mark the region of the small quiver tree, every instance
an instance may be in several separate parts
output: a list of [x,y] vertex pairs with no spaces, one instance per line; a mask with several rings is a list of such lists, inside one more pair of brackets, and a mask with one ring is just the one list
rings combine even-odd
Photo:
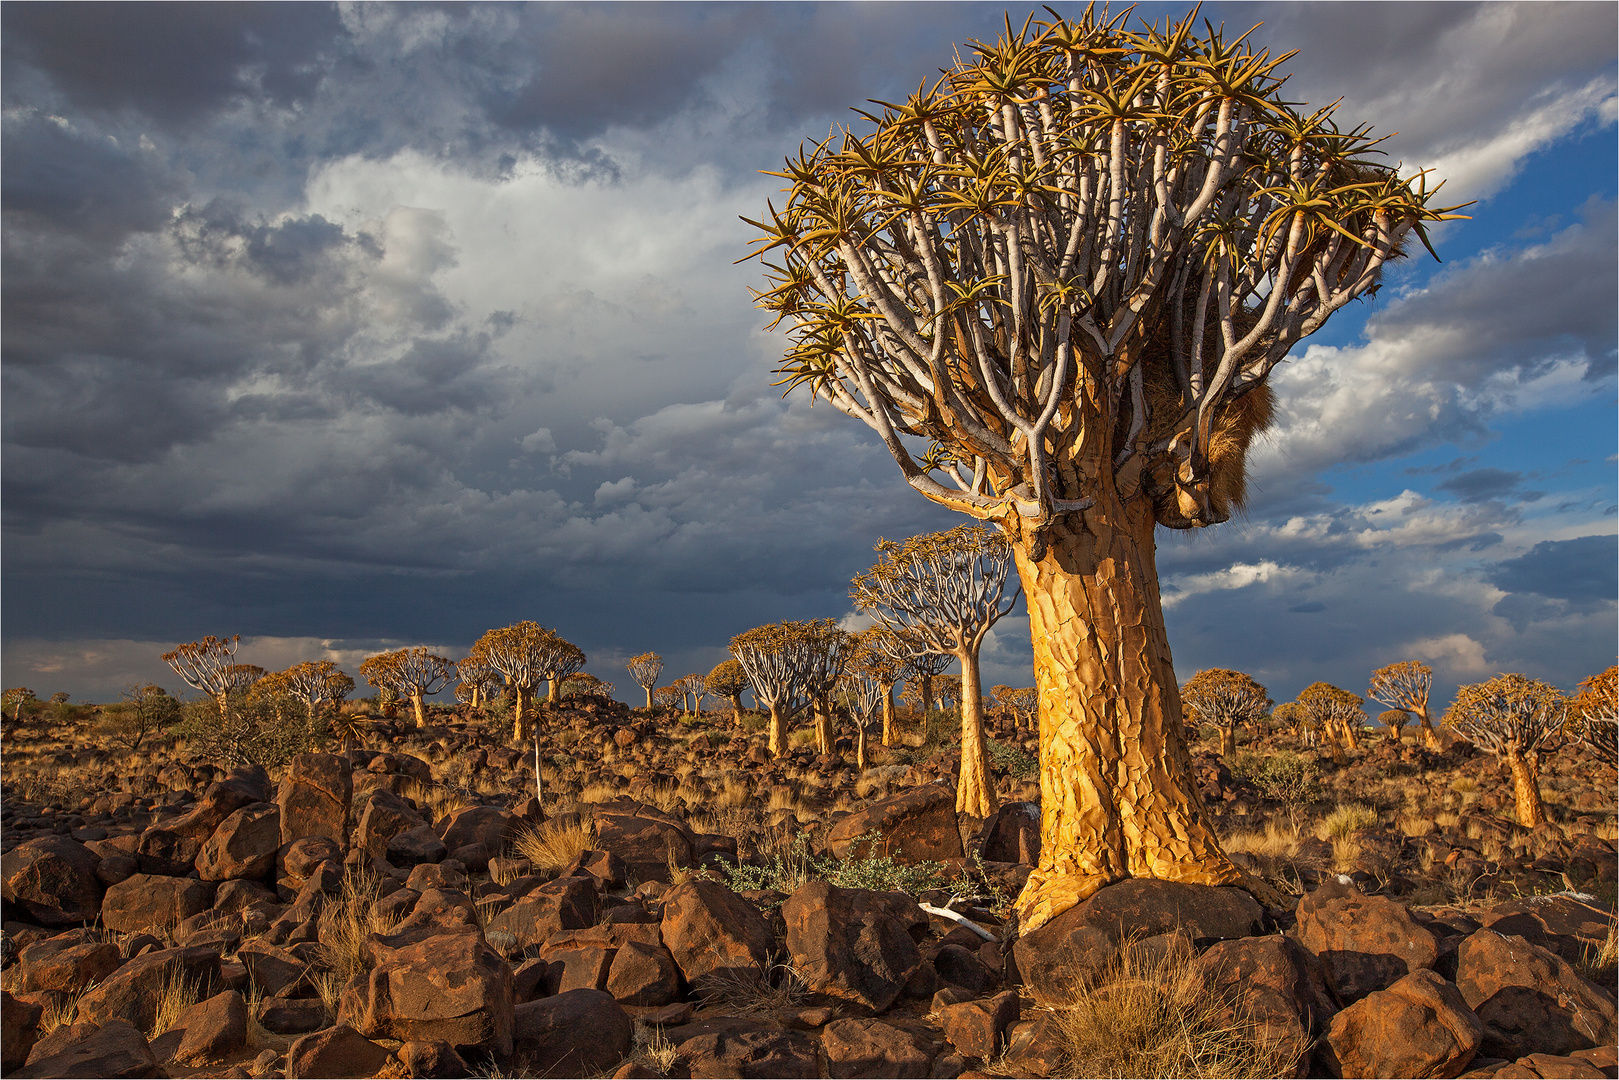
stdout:
[[1360,733],[1366,719],[1363,698],[1325,682],[1318,682],[1308,685],[1296,701],[1332,745],[1334,762],[1342,764],[1345,759],[1343,751],[1347,749],[1358,749]]
[[908,649],[901,637],[885,627],[877,625],[857,634],[857,648],[861,650],[865,672],[883,683],[881,738],[881,745],[892,746],[896,737],[894,687],[904,678]]
[[1308,730],[1312,721],[1308,712],[1296,702],[1285,702],[1276,706],[1272,712],[1272,719],[1287,726],[1294,736],[1303,739],[1307,739]]
[[995,703],[1013,716],[1015,724],[1020,727],[1033,727],[1037,719],[1038,709],[1038,692],[1034,687],[1018,688],[1001,685],[992,688],[991,695]]
[[1408,725],[1412,717],[1410,713],[1403,709],[1389,709],[1379,714],[1378,721],[1385,729],[1388,740],[1398,746],[1402,741],[1403,728]]
[[1238,725],[1254,725],[1272,704],[1266,688],[1244,673],[1227,669],[1206,669],[1196,673],[1181,690],[1182,699],[1201,721],[1217,728],[1220,734],[1220,752],[1223,757],[1233,757],[1236,752],[1236,733]]
[[542,679],[549,685],[549,699],[553,704],[561,701],[563,681],[584,669],[587,659],[586,654],[578,647],[562,638],[553,630],[546,636],[540,664]]
[[707,692],[729,702],[733,711],[733,722],[740,726],[742,710],[741,695],[748,690],[749,686],[746,674],[737,660],[733,658],[721,661],[709,672],[705,680]]
[[801,624],[783,623],[761,626],[738,635],[731,640],[730,649],[749,681],[756,699],[768,712],[767,738],[769,753],[777,758],[785,754],[787,746],[786,729],[809,704],[808,674],[810,665],[804,635],[799,631]]
[[456,664],[449,658],[430,653],[426,647],[417,646],[376,655],[365,660],[359,668],[361,677],[380,690],[385,688],[411,701],[417,727],[426,727],[425,697],[437,693],[456,678]]
[[616,691],[615,685],[586,672],[581,672],[568,677],[562,684],[562,692],[564,699],[592,696],[612,699]]
[[243,667],[234,663],[234,657],[240,642],[240,634],[227,639],[210,635],[200,640],[178,646],[174,651],[163,654],[162,658],[186,684],[215,700],[222,712],[226,707],[226,698],[230,691],[247,687],[253,681]]
[[456,692],[457,699],[465,702],[475,709],[484,709],[493,697],[499,694],[505,683],[504,677],[481,655],[475,652],[467,657],[456,662],[458,684]]
[[680,684],[684,699],[683,703],[689,716],[701,713],[702,700],[709,692],[703,674],[693,673],[682,677]]
[[[955,658],[947,653],[915,651],[907,658],[903,674],[908,689],[901,697],[916,713],[917,718],[925,725],[937,706],[933,682],[955,662]],[[903,643],[908,640],[905,635],[898,635]]]
[[308,723],[314,728],[324,726],[321,716],[323,708],[335,712],[353,691],[355,686],[353,678],[342,671],[331,661],[306,661],[294,665],[278,674],[288,693],[300,699],[305,705]]
[[1570,725],[1574,735],[1594,752],[1598,759],[1612,766],[1619,762],[1619,667],[1612,667],[1581,682],[1580,691],[1569,703]]
[[472,655],[481,659],[502,676],[515,697],[513,712],[513,740],[525,744],[534,737],[532,703],[536,688],[544,681],[549,660],[550,632],[532,621],[525,620],[507,627],[487,631],[474,645]]
[[627,662],[626,666],[634,681],[643,688],[646,694],[646,706],[649,710],[654,704],[653,693],[664,666],[663,658],[654,652],[648,652],[633,657]]
[[891,684],[887,676],[896,664],[879,650],[872,648],[868,631],[856,636],[855,644],[837,687],[837,698],[853,719],[856,729],[856,768],[863,771],[866,767],[867,730],[871,722],[879,714]]
[[836,626],[830,619],[786,623],[797,638],[803,662],[802,675],[805,691],[809,697],[818,752],[822,754],[834,753],[832,702],[833,692],[853,649],[854,635]]
[[3,698],[0,698],[0,708],[10,714],[11,718],[15,724],[20,724],[22,711],[24,707],[38,699],[31,689],[24,687],[16,687],[3,691]]
[[657,707],[673,711],[682,708],[685,700],[685,693],[678,681],[665,686],[657,688],[653,694],[654,702]]
[[1387,665],[1374,671],[1371,676],[1367,696],[1391,709],[1405,710],[1419,718],[1419,741],[1425,748],[1438,749],[1438,739],[1430,721],[1429,698],[1432,682],[1432,668],[1417,661],[1409,660]]
[[1518,822],[1526,828],[1533,828],[1546,820],[1538,785],[1539,755],[1558,748],[1569,704],[1557,688],[1523,675],[1503,673],[1485,682],[1459,687],[1457,698],[1445,715],[1445,721],[1456,733],[1507,762],[1512,777]]
[[1042,857],[1017,905],[1030,930],[1113,882],[1132,875],[1268,891],[1228,860],[1204,818],[1182,736],[1183,721],[1158,592],[1153,529],[1215,525],[1243,501],[1246,449],[1271,416],[1268,375],[1336,310],[1373,289],[1410,234],[1445,215],[1420,180],[1366,155],[1374,143],[1363,125],[1340,131],[1329,107],[1305,114],[1284,98],[1276,68],[1286,60],[1186,19],[1137,31],[1091,7],[1078,22],[1054,18],[960,50],[938,85],[871,115],[870,133],[838,132],[785,164],[786,204],[758,223],[761,253],[781,251],[759,300],[793,336],[779,373],[876,430],[910,486],[935,502],[1001,526],[1013,545],[1028,604],[1042,714]]

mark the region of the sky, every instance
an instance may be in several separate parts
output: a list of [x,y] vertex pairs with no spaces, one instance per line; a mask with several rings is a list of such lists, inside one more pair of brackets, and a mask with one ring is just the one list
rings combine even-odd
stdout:
[[[874,561],[873,544],[961,522],[911,491],[864,425],[769,384],[785,343],[746,291],[762,281],[740,215],[758,216],[782,182],[761,173],[871,99],[897,100],[949,62],[953,48],[1031,10],[979,4],[343,5],[8,3],[0,7],[0,241],[0,630],[5,684],[103,702],[139,680],[180,689],[159,654],[203,635],[243,635],[238,660],[272,668],[333,658],[352,672],[371,653],[418,643],[458,658],[483,631],[527,618],[558,629],[632,702],[627,657],[656,650],[670,675],[709,670],[735,633],[780,618],[852,618],[847,582]],[[1568,689],[1616,659],[1616,11],[1614,4],[1218,4],[1200,12],[1275,51],[1293,50],[1288,96],[1373,125],[1402,169],[1430,168],[1474,218],[1434,229],[1435,250],[1394,266],[1377,297],[1342,309],[1275,374],[1279,420],[1251,455],[1252,499],[1244,518],[1207,531],[1160,534],[1161,589],[1178,676],[1220,666],[1250,672],[1281,702],[1319,678],[1360,693],[1373,667],[1412,657],[1433,665],[1439,704],[1461,684],[1516,670]],[[1033,682],[1022,604],[995,628],[984,652],[984,684]],[[1135,10],[1150,21],[1187,9],[1150,3]]]

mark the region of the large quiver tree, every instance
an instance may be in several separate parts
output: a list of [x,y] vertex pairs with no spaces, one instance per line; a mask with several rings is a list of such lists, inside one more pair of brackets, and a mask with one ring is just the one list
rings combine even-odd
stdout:
[[1603,672],[1580,682],[1580,691],[1569,703],[1569,722],[1574,734],[1594,752],[1598,758],[1611,766],[1619,763],[1619,667],[1611,666]]
[[1524,828],[1534,828],[1546,820],[1538,783],[1540,754],[1559,748],[1569,702],[1555,687],[1520,674],[1504,673],[1484,682],[1460,687],[1455,701],[1445,715],[1445,722],[1459,734],[1507,763],[1514,787],[1517,819]]
[[180,645],[173,651],[163,654],[162,658],[186,684],[214,699],[223,713],[227,706],[228,695],[231,691],[246,688],[256,679],[253,669],[261,676],[264,672],[249,665],[238,665],[233,660],[240,641],[240,634],[225,639],[209,635],[200,640]]
[[456,679],[457,665],[449,658],[433,654],[425,646],[416,646],[375,655],[362,662],[359,669],[361,677],[379,690],[386,689],[410,701],[417,727],[426,727],[425,697],[436,693]]
[[1183,738],[1181,708],[1163,624],[1154,557],[1154,527],[1190,528],[1224,521],[1243,497],[1246,448],[1271,415],[1267,378],[1293,347],[1347,302],[1372,289],[1409,234],[1444,216],[1425,190],[1363,155],[1373,144],[1362,128],[1338,131],[1329,108],[1306,116],[1282,100],[1275,71],[1282,60],[1215,31],[1194,35],[1194,19],[1133,33],[1089,9],[1081,20],[1026,25],[991,45],[973,42],[936,86],[869,116],[868,134],[838,133],[786,163],[787,203],[761,223],[761,254],[780,249],[760,302],[788,324],[793,340],[781,370],[788,387],[803,385],[876,430],[911,486],[934,501],[1001,526],[1013,544],[1028,603],[1041,708],[1042,857],[1018,904],[1024,926],[1037,926],[1111,882],[1131,876],[1257,887],[1227,859],[1202,815]]

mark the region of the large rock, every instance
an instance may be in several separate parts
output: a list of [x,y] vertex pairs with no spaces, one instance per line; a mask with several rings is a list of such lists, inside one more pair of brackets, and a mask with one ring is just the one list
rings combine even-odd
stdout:
[[1555,953],[1572,963],[1578,963],[1589,952],[1600,951],[1607,938],[1614,919],[1613,912],[1594,903],[1577,899],[1569,895],[1527,897],[1501,905],[1480,916],[1482,926],[1504,936],[1521,936],[1532,943]]
[[289,843],[305,837],[325,836],[341,846],[347,843],[347,820],[352,794],[352,767],[347,758],[328,754],[304,754],[293,757],[278,788],[276,800],[281,816],[282,843]]
[[621,1006],[602,990],[579,989],[515,1006],[513,1017],[513,1038],[516,1051],[526,1056],[537,1075],[584,1076],[596,1074],[617,1065],[632,1047],[634,1023]]
[[50,836],[27,841],[0,857],[0,897],[24,911],[30,920],[46,926],[69,926],[94,921],[101,907],[102,887],[96,873],[100,858],[80,844],[64,836]]
[[680,971],[672,956],[666,948],[637,941],[628,941],[617,948],[611,961],[604,989],[622,1004],[643,1007],[654,1007],[670,1004],[678,998]]
[[981,834],[979,857],[987,862],[1017,863],[1030,866],[1036,865],[1039,859],[1041,818],[1040,805],[1034,802],[1021,801],[1006,803],[986,822]]
[[205,946],[156,950],[138,956],[121,966],[105,982],[86,993],[79,1001],[78,1015],[81,1020],[104,1024],[111,1020],[124,1020],[143,1031],[152,1028],[166,983],[184,981],[196,986],[200,994],[211,994],[220,980],[221,960],[218,950]]
[[1319,960],[1294,940],[1285,936],[1271,935],[1215,943],[1196,959],[1212,990],[1239,1003],[1264,1041],[1274,1046],[1296,1048],[1292,1072],[1299,1076],[1307,1065],[1313,1039],[1323,1031],[1337,1010],[1327,989]]
[[401,796],[385,790],[371,790],[355,803],[357,824],[354,839],[355,844],[371,859],[386,859],[391,841],[401,834],[414,829],[428,828],[428,823]]
[[0,1071],[11,1074],[25,1063],[39,1034],[39,1024],[43,1014],[43,1007],[35,1002],[18,1000],[7,990],[0,990]]
[[723,1016],[663,1030],[664,1036],[686,1063],[693,1077],[731,1077],[790,1078],[815,1076],[818,1072],[814,1043],[809,1036],[801,1032],[783,1030],[768,1021],[749,1018]]
[[154,928],[165,931],[212,906],[213,888],[199,879],[137,874],[107,889],[101,908],[102,923],[107,929],[117,931],[140,931]]
[[816,879],[798,888],[781,907],[786,929],[786,945],[795,969],[814,995],[868,1012],[883,1012],[898,999],[912,977],[922,969],[923,959],[904,921],[892,913],[892,894],[877,894],[863,889],[842,889]]
[[1457,987],[1485,1027],[1483,1053],[1511,1060],[1534,1053],[1562,1055],[1616,1042],[1616,1014],[1614,996],[1591,983],[1563,958],[1518,936],[1505,937],[1493,930],[1481,930],[1462,941],[1457,954]]
[[761,979],[770,965],[775,936],[757,907],[719,882],[695,879],[670,889],[662,897],[661,937],[687,981],[700,992],[714,982],[731,983]]
[[101,982],[122,964],[123,959],[116,944],[94,940],[81,930],[35,943],[23,948],[11,973],[12,989],[25,992],[56,991],[73,994],[92,984]]
[[827,1060],[828,1075],[839,1080],[846,1078],[928,1078],[934,1054],[930,1045],[914,1032],[876,1019],[849,1018],[828,1023],[821,1033],[821,1044]]
[[248,1021],[245,1001],[240,991],[228,990],[214,995],[186,1009],[175,1020],[171,1031],[177,1030],[183,1033],[173,1059],[178,1064],[195,1067],[222,1060],[246,1045]]
[[163,828],[181,838],[193,852],[213,834],[221,823],[238,810],[253,804],[271,801],[271,791],[268,776],[262,767],[255,766],[236,770],[224,780],[211,784],[187,813],[165,821]]
[[1433,968],[1438,958],[1438,943],[1432,932],[1415,920],[1404,906],[1382,897],[1364,896],[1352,889],[1321,888],[1300,900],[1295,935],[1304,946],[1320,958],[1329,985],[1344,1004],[1355,1002],[1375,991],[1385,989],[1414,971]]
[[[511,1053],[513,1024],[511,971],[504,961],[475,931],[430,935],[397,935],[395,939],[373,937],[369,946],[377,963],[362,986],[357,981],[343,996],[338,1019],[367,1037],[409,1041],[444,1041],[457,1048],[491,1052],[502,1058]],[[391,941],[411,937],[394,947]]]
[[609,804],[597,808],[594,815],[595,847],[619,857],[623,862],[627,873],[642,881],[669,881],[669,864],[684,868],[692,864],[694,835],[683,821],[649,807],[638,804]]
[[166,1075],[156,1060],[144,1035],[128,1022],[114,1020],[100,1024],[88,1023],[74,1025],[73,1037],[66,1045],[47,1056],[34,1058],[27,1067],[7,1074],[20,1080],[44,1080],[48,1078],[122,1078],[161,1077]]
[[534,889],[489,922],[486,932],[509,934],[514,940],[516,950],[542,944],[559,931],[582,929],[594,925],[597,917],[597,894],[591,882],[578,878],[562,878]]
[[195,859],[206,836],[199,840],[155,825],[146,829],[138,839],[135,851],[141,874],[184,877],[191,873]]
[[965,1056],[987,1060],[995,1056],[1005,1045],[1008,1031],[1018,1020],[1020,1006],[1015,991],[1006,991],[991,998],[983,998],[943,1006],[937,1009],[940,1025],[950,1043]]
[[1329,1028],[1323,1052],[1338,1075],[1347,1078],[1399,1077],[1424,1078],[1460,1076],[1482,1043],[1483,1027],[1456,987],[1431,970],[1418,969],[1384,990],[1374,991],[1335,1015]]
[[[911,790],[875,803],[838,821],[828,834],[827,843],[833,856],[840,858],[889,855],[897,862],[910,864],[934,860],[959,859],[964,856],[955,810],[954,786],[935,784]],[[873,833],[881,835],[873,842],[857,842]]]
[[473,845],[482,845],[491,853],[499,855],[518,832],[518,821],[510,812],[501,807],[487,806],[471,806],[456,810],[438,823],[435,830],[449,851]]
[[388,1062],[391,1055],[387,1049],[367,1039],[350,1027],[342,1024],[304,1036],[292,1043],[286,1053],[286,1076],[291,1080],[307,1078],[362,1078],[375,1076]]
[[195,863],[200,879],[207,881],[222,881],[236,879],[264,879],[274,871],[281,844],[280,810],[274,803],[254,803],[234,812],[222,822],[199,850]]
[[1105,970],[1124,942],[1181,934],[1200,946],[1257,935],[1263,929],[1264,911],[1251,895],[1240,889],[1136,878],[1105,887],[1085,901],[1018,939],[1013,950],[1019,973],[1037,1000],[1053,1006],[1072,1002],[1076,994]]

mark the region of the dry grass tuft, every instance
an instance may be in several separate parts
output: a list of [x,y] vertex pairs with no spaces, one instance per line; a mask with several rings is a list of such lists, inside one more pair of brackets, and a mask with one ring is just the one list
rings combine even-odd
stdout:
[[519,856],[528,859],[534,870],[556,872],[565,868],[584,851],[593,850],[596,839],[593,824],[587,820],[570,824],[552,820],[518,834],[514,847]]
[[637,1019],[634,1023],[632,1052],[628,1060],[659,1075],[666,1075],[670,1073],[679,1057],[677,1048],[664,1037],[661,1027],[648,1025]]
[[158,994],[157,1005],[152,1026],[146,1033],[149,1040],[157,1038],[172,1028],[182,1013],[198,1002],[201,988],[199,980],[187,977],[176,965],[170,965],[165,972],[164,980]]
[[1317,836],[1324,840],[1338,841],[1361,829],[1372,828],[1378,826],[1378,816],[1375,810],[1363,804],[1357,803],[1340,803],[1317,824]]
[[808,998],[806,985],[795,969],[788,964],[778,963],[761,970],[744,972],[732,969],[723,969],[699,978],[694,987],[706,1006],[717,1007],[720,1011],[737,1014],[767,1013],[801,1005]]
[[404,787],[404,795],[419,804],[430,816],[431,822],[435,823],[459,810],[476,804],[461,790],[442,785],[425,783],[419,780],[411,779]]
[[594,804],[607,802],[612,800],[618,796],[618,789],[607,783],[597,782],[585,786],[578,795],[578,802],[586,804]]
[[1241,1002],[1215,991],[1209,978],[1190,956],[1173,954],[1151,959],[1134,947],[1125,947],[1098,983],[1080,991],[1076,1002],[1055,1012],[1069,1060],[1064,1075],[1095,1077],[1270,1077],[1289,1074],[1303,1048],[1266,1037]]
[[365,944],[371,934],[389,934],[399,922],[398,918],[383,915],[377,909],[379,883],[375,875],[365,872],[350,872],[344,879],[341,893],[325,905],[319,923],[320,952],[326,968],[314,978],[316,987],[330,1014],[336,1016],[339,995],[351,977],[368,971],[370,966],[365,955]]

